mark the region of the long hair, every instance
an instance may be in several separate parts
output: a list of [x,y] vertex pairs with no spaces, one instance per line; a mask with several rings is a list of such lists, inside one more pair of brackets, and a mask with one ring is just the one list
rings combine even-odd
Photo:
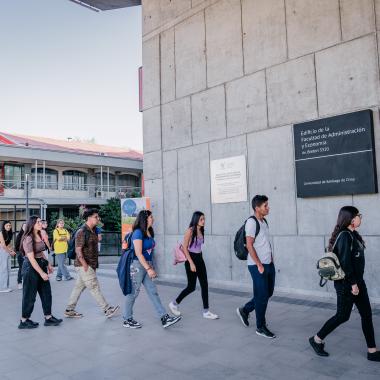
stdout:
[[7,220],[5,220],[2,225],[2,227],[1,231],[6,245],[9,245],[12,239],[13,235],[12,226],[11,228],[8,232],[5,228],[6,223],[7,224],[11,224],[11,222]]
[[16,252],[20,252],[21,242],[22,237],[24,233],[24,228],[25,230],[26,223],[23,223],[21,228],[16,237],[15,244],[15,248]]
[[[330,238],[329,243],[328,247],[331,251],[333,247],[340,232],[347,228],[351,225],[352,220],[359,214],[359,210],[353,206],[345,206],[340,209],[338,216],[337,222]],[[359,233],[355,231],[355,236],[364,244],[363,240]]]
[[[200,211],[195,211],[192,216],[192,218],[189,227],[192,231],[192,234],[190,244],[189,246],[192,246],[195,240],[196,243],[197,241],[197,228],[200,218],[205,214]],[[200,231],[204,239],[204,226],[200,227]]]
[[64,220],[62,219],[58,219],[56,222],[56,226],[55,227],[56,229],[59,228],[58,225],[61,221],[62,222],[64,223]]
[[152,227],[148,227],[148,217],[153,213],[149,210],[144,210],[140,211],[134,223],[133,227],[133,231],[140,229],[143,233],[144,237],[148,237],[148,232],[153,239],[154,235],[154,231]]
[[[23,243],[26,238],[26,237],[31,236],[32,238],[33,243],[33,247],[35,247],[34,228],[34,227],[36,223],[39,218],[39,216],[31,216],[28,220],[26,224],[25,230],[23,235],[21,239],[20,246],[20,251],[24,256],[25,254],[25,252],[23,247]],[[38,234],[41,240],[42,240],[42,236],[40,231],[38,231]]]

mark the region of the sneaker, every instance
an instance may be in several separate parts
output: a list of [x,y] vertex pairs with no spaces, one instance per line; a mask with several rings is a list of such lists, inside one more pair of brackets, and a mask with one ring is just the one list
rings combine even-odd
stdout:
[[205,312],[203,312],[203,318],[208,319],[214,320],[219,319],[219,316],[209,311]]
[[181,316],[172,317],[167,314],[161,318],[161,320],[163,328],[166,328],[178,322],[181,318]]
[[23,284],[21,283],[20,282],[17,286],[18,290],[22,290],[23,288]]
[[142,327],[142,325],[136,321],[132,318],[129,319],[124,321],[122,326],[126,328],[137,329]]
[[245,312],[243,307],[241,307],[236,309],[237,314],[239,317],[242,323],[245,327],[249,327],[249,322],[248,320],[249,316],[250,315]]
[[261,328],[256,329],[256,334],[270,339],[276,338],[275,334],[273,334],[265,325]]
[[309,342],[311,346],[314,350],[317,355],[320,356],[326,357],[329,356],[329,352],[328,354],[324,349],[324,343],[319,343],[315,342],[314,336],[309,338]]
[[120,308],[120,306],[118,305],[114,307],[112,306],[111,305],[108,309],[104,311],[106,317],[109,318],[113,317],[119,310]]
[[44,325],[45,326],[56,326],[60,325],[61,321],[60,321],[52,316],[48,319],[45,318]]
[[182,315],[181,314],[180,309],[179,311],[179,306],[174,304],[173,302],[170,302],[168,306],[169,306],[169,308],[173,315],[178,316]]
[[62,281],[62,278],[60,277],[56,277],[56,281]]
[[57,322],[59,323],[63,322],[63,319],[57,318],[52,315],[51,318],[52,319]]
[[40,324],[29,319],[25,319],[27,320],[23,322],[21,319],[20,322],[18,326],[18,329],[30,329],[37,328],[39,325]]
[[65,310],[64,315],[65,317],[70,318],[82,318],[83,316],[83,314],[76,312],[78,311],[72,310]]
[[66,278],[65,281],[69,281],[74,279],[74,278],[70,276],[71,277]]
[[8,288],[0,290],[0,293],[8,293],[12,291],[12,289],[11,288]]
[[377,351],[373,353],[367,353],[367,359],[371,361],[373,361],[380,362],[380,351]]

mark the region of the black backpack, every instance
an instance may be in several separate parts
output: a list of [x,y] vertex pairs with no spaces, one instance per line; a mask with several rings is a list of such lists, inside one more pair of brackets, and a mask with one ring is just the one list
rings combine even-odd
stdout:
[[83,230],[85,234],[85,246],[87,246],[89,238],[89,233],[87,228],[85,228],[85,225],[82,225],[73,232],[68,243],[67,257],[72,260],[76,260],[75,243],[76,236],[79,231],[79,230],[83,229]]
[[[260,231],[260,226],[259,222],[255,216],[250,216],[244,223],[241,227],[237,232],[235,236],[234,243],[234,249],[236,257],[240,260],[247,260],[248,255],[248,251],[246,247],[246,238],[245,227],[246,223],[250,218],[254,219],[256,223],[256,227],[255,238],[257,237]],[[268,224],[265,218],[264,217],[264,221],[268,226]]]

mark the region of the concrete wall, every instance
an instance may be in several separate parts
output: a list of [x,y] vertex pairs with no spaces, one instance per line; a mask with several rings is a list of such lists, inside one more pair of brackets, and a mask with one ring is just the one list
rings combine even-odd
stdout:
[[251,286],[244,263],[235,259],[232,249],[233,235],[250,212],[249,202],[211,205],[209,160],[244,154],[247,158],[248,186],[249,199],[257,193],[265,193],[270,197],[271,213],[269,219],[272,234],[279,289],[308,294],[331,295],[332,287],[319,289],[315,266],[316,261],[322,254],[340,207],[347,204],[357,206],[364,215],[361,231],[367,243],[367,278],[371,295],[374,300],[380,301],[380,195],[302,199],[296,198],[293,138],[293,123],[369,108],[375,111],[375,132],[378,149],[378,168],[380,168],[380,128],[378,110],[380,103],[378,31],[380,27],[380,0],[143,0],[144,129],[144,170],[147,195],[152,196],[158,235],[158,266],[161,274],[175,278],[184,277],[184,268],[172,266],[172,249],[184,231],[194,210],[203,210],[207,217],[205,256],[211,283],[229,286]]

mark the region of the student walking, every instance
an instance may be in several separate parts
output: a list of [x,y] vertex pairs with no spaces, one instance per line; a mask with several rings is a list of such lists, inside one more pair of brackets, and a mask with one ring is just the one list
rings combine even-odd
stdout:
[[268,197],[264,195],[256,195],[252,200],[252,207],[254,214],[245,222],[246,244],[248,252],[247,264],[253,283],[253,298],[243,306],[237,309],[237,313],[241,321],[245,327],[249,326],[249,315],[254,309],[256,312],[256,334],[268,338],[272,339],[276,337],[268,328],[266,322],[266,313],[268,302],[274,291],[275,281],[275,270],[269,232],[269,228],[265,218],[269,213]]
[[204,235],[205,217],[203,213],[199,211],[193,212],[193,215],[189,227],[185,233],[183,245],[183,251],[187,259],[185,263],[185,268],[188,282],[187,286],[178,296],[174,301],[170,302],[169,307],[172,313],[177,316],[182,315],[179,309],[179,305],[186,296],[195,291],[197,278],[198,278],[201,288],[201,292],[203,304],[203,318],[215,320],[219,318],[217,315],[209,311],[208,287],[207,272],[205,263],[203,259],[202,248],[204,241]]
[[124,318],[123,326],[127,328],[137,329],[143,326],[133,318],[133,308],[136,298],[138,297],[141,286],[143,284],[149,298],[153,305],[158,316],[161,320],[164,329],[178,322],[181,318],[180,316],[172,317],[168,315],[162,304],[155,284],[152,280],[158,276],[153,267],[153,257],[155,245],[153,226],[154,219],[150,210],[141,210],[138,215],[133,226],[133,230],[131,238],[134,252],[134,258],[133,263],[130,267],[130,273],[132,281],[132,292],[126,296]]
[[330,356],[324,349],[325,345],[324,340],[327,336],[339,326],[349,320],[353,306],[355,304],[360,314],[363,333],[366,341],[368,350],[367,355],[368,360],[380,362],[380,353],[376,347],[372,317],[372,312],[367,290],[366,284],[363,277],[365,266],[365,244],[357,229],[361,224],[362,216],[357,208],[350,206],[345,206],[339,211],[337,222],[329,242],[329,249],[334,251],[338,258],[345,275],[343,280],[333,281],[337,296],[337,310],[335,315],[327,321],[315,336],[309,338],[309,342],[318,356]]
[[64,222],[61,218],[57,222],[56,227],[53,232],[53,244],[55,256],[57,260],[58,267],[56,277],[56,281],[62,281],[62,276],[68,281],[73,279],[70,274],[65,264],[66,260],[66,256],[68,248],[68,242],[70,239],[70,234],[64,227]]
[[13,249],[11,245],[13,234],[12,227],[10,221],[4,221],[0,233],[0,293],[5,293],[13,291],[9,286],[10,262],[10,257],[16,254]]
[[75,240],[75,246],[76,258],[74,263],[77,274],[75,286],[70,296],[68,304],[64,314],[67,318],[81,318],[83,315],[75,310],[76,306],[83,291],[87,288],[102,310],[107,318],[111,318],[116,314],[120,307],[118,305],[114,307],[108,304],[101,291],[98,279],[96,273],[98,266],[98,239],[95,231],[95,227],[99,220],[98,209],[89,209],[84,212],[83,216],[86,222],[76,233]]
[[18,289],[20,290],[23,288],[22,281],[22,269],[24,258],[22,253],[21,252],[21,240],[24,233],[26,227],[26,223],[23,223],[21,228],[19,232],[16,237],[15,244],[15,250],[17,255],[18,267],[17,281],[18,285]]
[[33,311],[37,292],[40,297],[45,318],[44,326],[58,326],[62,321],[62,319],[58,319],[53,316],[51,312],[52,304],[52,297],[51,288],[48,274],[53,274],[53,269],[44,256],[45,245],[42,239],[41,232],[42,227],[40,218],[36,216],[31,216],[27,222],[24,233],[21,240],[21,252],[24,256],[24,260],[22,269],[23,281],[22,314],[18,329],[32,329],[38,327],[39,323],[33,322],[30,318]]

